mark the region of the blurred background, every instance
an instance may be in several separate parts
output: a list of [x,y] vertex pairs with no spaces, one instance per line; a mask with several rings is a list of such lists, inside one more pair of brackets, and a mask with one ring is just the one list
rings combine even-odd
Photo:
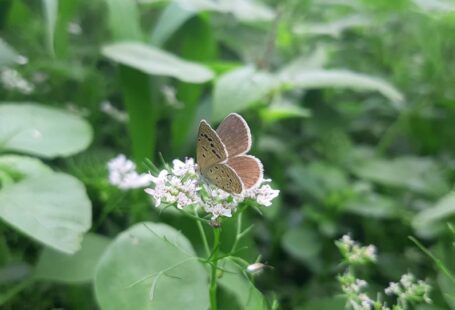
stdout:
[[[455,2],[448,0],[288,0],[284,1],[210,0],[130,0],[56,1],[0,0],[0,154],[26,153],[40,158],[52,169],[78,179],[85,186],[91,206],[92,222],[84,229],[110,239],[134,224],[146,220],[168,223],[184,233],[198,252],[203,248],[193,221],[156,210],[141,190],[125,192],[108,185],[106,161],[122,153],[135,160],[139,170],[146,171],[145,158],[162,167],[162,161],[195,156],[195,134],[200,119],[205,118],[214,126],[232,111],[244,115],[253,132],[253,154],[263,160],[266,177],[272,178],[272,186],[282,193],[261,215],[251,209],[245,218],[255,227],[243,242],[247,248],[238,255],[253,262],[259,254],[272,268],[256,278],[255,284],[268,300],[277,300],[282,309],[344,309],[336,279],[341,258],[333,242],[345,233],[364,243],[378,246],[378,265],[362,272],[371,290],[382,287],[408,271],[431,282],[433,304],[419,309],[455,309],[455,286],[408,237],[415,236],[453,271],[455,259],[454,237],[447,225],[455,216],[455,196],[452,192],[455,170]],[[67,281],[49,276],[52,265],[39,269],[44,247],[30,238],[34,231],[18,230],[21,214],[12,216],[1,207],[10,201],[2,195],[9,179],[0,176],[0,304],[2,309],[98,309],[91,281]],[[65,115],[83,121],[86,129],[67,129],[56,152],[50,153],[56,139],[41,147],[8,145],[8,128],[18,119],[41,113],[29,107],[64,109]],[[229,248],[236,230],[231,220],[224,228],[224,245]],[[226,292],[224,309],[243,309]],[[67,122],[51,115],[40,127]],[[12,169],[10,161],[0,158],[0,172]],[[38,268],[44,281],[29,281]]]

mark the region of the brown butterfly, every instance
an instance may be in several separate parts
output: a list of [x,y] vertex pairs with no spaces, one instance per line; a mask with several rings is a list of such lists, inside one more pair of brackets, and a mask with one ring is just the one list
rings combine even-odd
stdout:
[[240,194],[245,190],[255,187],[262,181],[263,175],[263,166],[259,159],[250,155],[244,155],[250,150],[252,142],[250,129],[247,123],[239,114],[231,113],[221,123],[216,131],[204,120],[201,121],[199,126],[196,157],[199,170],[202,176],[218,187],[227,192],[235,194]]

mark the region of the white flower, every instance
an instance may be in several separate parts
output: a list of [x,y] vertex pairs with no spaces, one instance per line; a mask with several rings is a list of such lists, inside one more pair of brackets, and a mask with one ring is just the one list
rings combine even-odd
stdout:
[[349,235],[344,235],[341,239],[335,242],[341,253],[345,259],[349,264],[355,265],[359,265],[364,264],[370,262],[374,262],[377,260],[376,249],[375,245],[362,246],[358,243],[352,240]]
[[149,174],[139,174],[136,170],[136,166],[131,160],[127,159],[125,155],[121,154],[116,157],[108,162],[109,182],[120,189],[125,190],[131,189],[140,188],[147,186],[152,182],[154,178]]
[[6,68],[0,71],[0,83],[3,84],[4,88],[10,90],[16,90],[24,94],[31,94],[34,90],[34,85],[29,82],[22,77],[18,71],[8,68]]
[[[246,191],[239,195],[231,194],[222,190],[211,184],[204,184],[197,172],[197,166],[192,158],[187,158],[183,161],[177,159],[172,162],[172,167],[161,171],[157,177],[151,177],[152,184],[151,188],[146,188],[145,192],[152,196],[157,207],[163,204],[175,204],[176,208],[183,209],[190,206],[198,206],[211,215],[211,219],[216,220],[219,216],[231,217],[237,206],[246,198],[254,200],[259,204],[266,206],[270,206],[272,200],[278,196],[279,191],[271,188],[269,184],[264,184],[256,188]],[[270,182],[270,180],[264,180],[265,183]]]
[[429,295],[431,288],[429,284],[421,280],[417,280],[415,276],[409,273],[402,275],[399,282],[391,282],[385,290],[386,295],[396,295],[400,304],[406,304],[409,302],[421,302],[430,303],[432,302]]

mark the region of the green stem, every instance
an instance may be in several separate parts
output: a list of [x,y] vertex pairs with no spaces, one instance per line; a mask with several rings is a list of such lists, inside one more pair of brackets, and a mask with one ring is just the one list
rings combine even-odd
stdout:
[[[201,221],[196,221],[197,226],[201,236],[206,254],[208,257],[210,254],[210,252],[208,243],[203,226],[202,225]],[[197,209],[195,207],[194,212],[196,217],[200,217],[198,215]]]
[[210,294],[210,298],[211,310],[217,310],[217,298],[216,294],[217,290],[217,269],[219,249],[220,237],[220,230],[221,229],[213,227],[214,234],[214,238],[212,251],[211,258],[211,269],[210,286],[209,290]]
[[35,279],[34,277],[30,277],[25,280],[17,284],[10,289],[5,292],[3,292],[0,296],[0,306],[4,304],[11,299],[21,292],[29,286],[34,283]]
[[241,234],[242,220],[242,216],[243,212],[239,212],[239,214],[237,218],[237,230],[236,237],[234,243],[230,252],[231,254],[234,253],[238,245],[238,243],[240,239]]

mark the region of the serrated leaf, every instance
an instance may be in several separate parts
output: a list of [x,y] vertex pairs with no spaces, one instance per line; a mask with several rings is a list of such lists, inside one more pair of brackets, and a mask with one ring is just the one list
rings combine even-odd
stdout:
[[123,42],[105,46],[102,51],[105,56],[118,63],[131,67],[148,74],[173,77],[185,82],[194,83],[203,83],[212,79],[214,74],[211,70],[204,66],[199,64],[181,59],[172,54],[157,48],[142,43],[134,42]]
[[81,151],[88,147],[92,139],[92,130],[89,124],[83,119],[77,116],[64,111],[31,103],[2,103],[0,106],[0,149],[4,150],[21,152],[43,157],[48,158],[53,158],[59,156],[67,156],[72,155]]

